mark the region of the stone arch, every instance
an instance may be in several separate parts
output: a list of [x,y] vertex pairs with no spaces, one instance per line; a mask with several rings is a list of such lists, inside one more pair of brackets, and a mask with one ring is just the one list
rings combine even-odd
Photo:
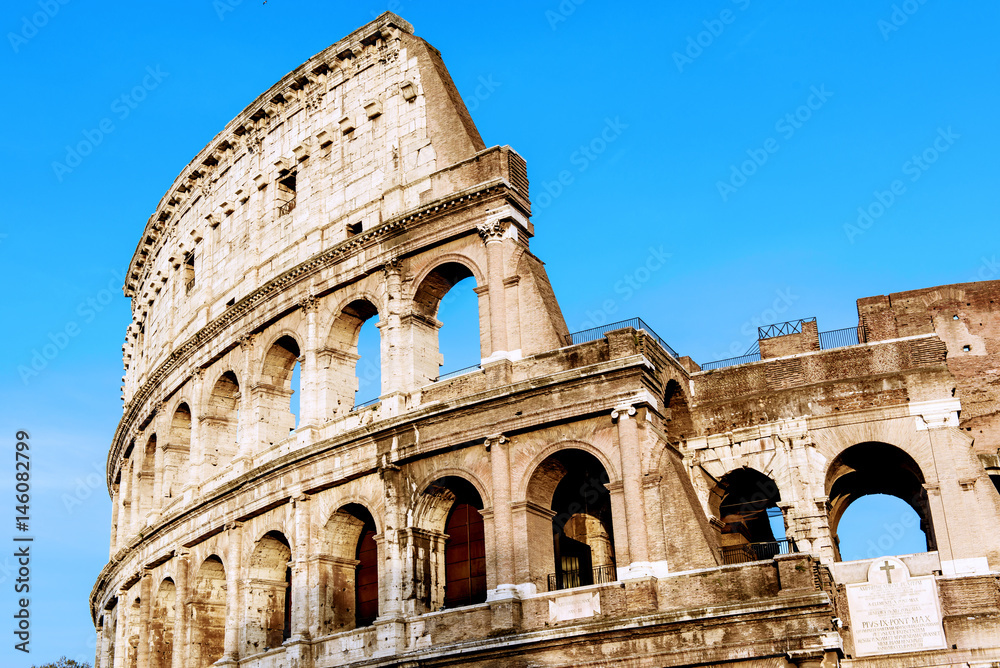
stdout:
[[663,397],[663,418],[665,423],[665,430],[670,443],[676,444],[695,435],[695,429],[688,398],[681,384],[675,379],[671,378],[665,383]]
[[191,582],[189,623],[191,640],[188,649],[190,665],[194,668],[207,668],[223,657],[224,651],[224,642],[226,618],[226,571],[222,561],[217,555],[212,554],[203,561]]
[[[536,454],[525,468],[514,500],[525,500],[531,503],[539,503],[538,499],[529,498],[529,491],[531,480],[539,466],[547,459],[559,451],[571,449],[584,451],[597,459],[608,476],[611,484],[621,483],[621,475],[608,455],[601,449],[588,442],[576,440],[565,440],[553,443],[543,449]],[[551,498],[543,500],[543,505],[551,502]]]
[[242,399],[241,387],[237,375],[231,370],[226,370],[219,375],[212,386],[204,412],[201,434],[202,466],[202,480],[209,479],[228,465],[238,452],[239,430],[239,422]]
[[484,508],[491,508],[491,498],[488,489],[477,475],[465,469],[453,466],[436,469],[415,485],[416,489],[423,490],[421,494],[414,496],[410,510],[413,521],[413,525],[421,528],[438,531],[443,530],[444,521],[439,509],[435,508],[436,498],[433,493],[437,489],[436,485],[440,480],[454,478],[460,480],[460,484],[468,484],[473,488]]
[[858,499],[871,494],[882,494],[898,498],[911,507],[920,519],[920,529],[924,532],[928,550],[936,550],[936,543],[929,503],[925,486],[926,480],[920,465],[906,451],[894,445],[880,442],[868,442],[857,444],[845,449],[830,462],[826,472],[824,483],[829,502],[829,522],[836,558],[840,559],[838,531],[841,518],[849,506]]
[[255,440],[258,448],[265,448],[286,439],[296,426],[296,416],[292,411],[292,377],[295,366],[301,356],[301,349],[298,339],[282,330],[273,335],[269,345],[262,348],[265,352],[259,369],[258,380],[251,393],[256,418],[253,423],[256,431]]
[[247,564],[247,580],[244,611],[245,634],[244,657],[280,647],[290,636],[291,628],[291,549],[287,538],[280,531],[270,531],[257,541]]
[[171,668],[174,642],[173,635],[173,628],[175,616],[175,607],[178,603],[174,581],[168,577],[161,581],[153,600],[150,612],[149,661],[149,668]]
[[788,544],[778,542],[784,539],[784,535],[776,535],[771,526],[771,518],[782,517],[778,504],[781,499],[779,485],[773,478],[753,468],[745,466],[730,471],[720,478],[710,492],[708,502],[711,515],[718,521],[720,547],[723,564],[733,564],[768,559],[788,550]]
[[[319,353],[318,365],[321,370],[320,383],[321,403],[330,407],[326,412],[329,416],[351,412],[355,404],[356,394],[361,388],[362,379],[358,372],[357,367],[360,357],[358,349],[360,334],[366,323],[373,318],[380,319],[379,301],[365,295],[354,295],[340,306],[329,328],[324,349]],[[381,340],[379,358],[375,362],[379,369],[381,378],[385,378],[384,360],[386,344]],[[385,381],[378,390],[379,395],[384,393]]]
[[608,487],[611,482],[607,467],[596,455],[581,448],[563,447],[549,453],[533,469],[526,482],[525,503],[527,534],[526,541],[530,546],[528,564],[531,581],[540,590],[553,590],[617,580],[617,567],[611,493]]
[[145,525],[151,513],[158,509],[158,504],[154,494],[156,474],[156,459],[157,437],[155,433],[147,439],[141,453],[141,460],[137,459],[135,463],[139,466],[136,477],[138,497],[136,512],[137,526],[141,528]]
[[366,506],[356,503],[346,503],[330,516],[323,529],[324,553],[321,558],[319,573],[321,597],[321,633],[325,635],[371,624],[379,614],[379,565],[383,560],[379,558],[377,539],[379,532],[375,517]]
[[485,285],[485,275],[476,263],[465,255],[449,254],[437,258],[420,272],[413,283],[414,287],[410,301],[412,316],[407,324],[411,329],[410,336],[413,342],[412,360],[414,381],[418,387],[439,378],[443,358],[439,343],[439,331],[443,324],[438,318],[441,301],[458,282],[470,277],[475,280],[478,306],[477,326],[479,345],[479,358],[485,357],[490,349],[487,295],[481,290]]
[[192,425],[192,414],[189,404],[185,401],[180,401],[172,413],[168,437],[162,447],[163,451],[163,468],[161,486],[161,496],[166,504],[178,496],[188,480],[188,475],[190,456]]

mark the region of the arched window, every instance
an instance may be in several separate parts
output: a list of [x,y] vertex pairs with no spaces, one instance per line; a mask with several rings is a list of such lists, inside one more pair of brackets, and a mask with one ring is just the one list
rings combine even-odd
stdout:
[[291,593],[289,564],[292,554],[287,539],[278,531],[268,533],[258,542],[250,559],[248,570],[245,645],[245,655],[248,656],[279,647],[290,635]]
[[[830,509],[830,526],[838,558],[870,558],[936,549],[936,545],[923,475],[917,463],[903,450],[885,443],[870,442],[855,445],[845,450],[831,462],[826,478]],[[868,497],[867,510],[873,514],[847,512],[860,498]],[[901,505],[873,495],[882,495],[898,499],[909,507],[910,513]],[[868,533],[874,524],[875,534]]]
[[226,579],[225,570],[221,561],[217,556],[212,555],[203,562],[192,583],[190,604],[191,612],[189,617],[191,641],[187,649],[191,668],[207,668],[223,657],[226,614]]
[[157,444],[157,439],[155,433],[147,440],[142,454],[141,467],[138,472],[137,482],[139,494],[137,516],[137,527],[141,528],[146,524],[149,514],[159,507],[154,502],[154,487],[156,474],[155,461],[155,456]]
[[265,356],[260,381],[253,391],[260,408],[261,420],[259,424],[262,430],[258,435],[259,447],[266,447],[287,439],[296,426],[296,416],[292,411],[293,381],[293,371],[300,354],[299,344],[291,337],[286,335],[278,339],[270,348]]
[[379,572],[378,547],[375,538],[377,531],[374,519],[367,509],[357,504],[347,504],[331,516],[326,528],[326,556],[320,563],[325,572],[320,579],[324,584],[322,619],[323,633],[332,633],[372,624],[379,615]]
[[172,418],[168,441],[164,449],[164,469],[162,474],[161,495],[163,499],[173,499],[179,496],[187,480],[190,451],[192,418],[189,406],[185,403],[181,403],[176,409]]
[[150,645],[149,662],[150,668],[171,668],[173,651],[173,632],[175,615],[176,591],[174,582],[168,578],[161,582],[153,602],[150,618],[150,634],[149,641]]
[[528,515],[528,541],[538,544],[529,567],[540,591],[545,587],[550,591],[571,587],[612,582],[617,579],[614,537],[610,494],[606,486],[609,480],[606,470],[596,457],[582,450],[569,449],[558,452],[545,459],[534,472],[528,486],[528,499],[539,509],[549,509],[548,514],[537,510]]
[[488,315],[480,306],[472,271],[462,264],[451,262],[439,266],[424,278],[414,297],[414,311],[423,318],[413,322],[414,356],[414,376],[418,385],[437,379],[442,374],[479,364],[483,356],[485,339],[482,324]]
[[449,514],[445,529],[447,535],[445,554],[445,607],[454,607],[485,602],[487,590],[485,558],[485,538],[483,518],[475,503],[476,499],[466,493],[463,498],[457,499]]
[[778,505],[780,494],[776,483],[769,477],[753,469],[742,467],[723,476],[713,493],[712,501],[716,515],[722,524],[720,542],[723,564],[731,564],[770,559],[777,555],[793,551],[793,546],[786,540],[783,516]]
[[202,434],[204,441],[203,479],[208,479],[225,468],[232,460],[238,450],[238,436],[240,389],[239,383],[233,371],[227,371],[221,375],[213,387],[208,403]]
[[364,299],[358,299],[348,304],[334,321],[324,353],[329,359],[319,366],[327,368],[325,377],[320,379],[320,403],[326,406],[326,416],[331,417],[348,413],[358,405],[377,399],[382,394],[382,353],[378,311],[373,303]]

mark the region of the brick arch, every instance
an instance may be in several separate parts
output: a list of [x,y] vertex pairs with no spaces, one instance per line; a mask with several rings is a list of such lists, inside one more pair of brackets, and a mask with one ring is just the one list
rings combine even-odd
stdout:
[[897,419],[858,423],[826,429],[812,430],[810,434],[818,452],[824,459],[824,472],[828,469],[831,463],[846,450],[860,443],[882,443],[896,447],[912,458],[922,472],[927,483],[938,483],[938,477],[928,431],[917,431],[915,422],[920,417],[902,417]]
[[[475,280],[477,288],[486,285],[486,274],[475,260],[465,254],[448,253],[443,255],[436,256],[416,273],[412,285],[412,293],[404,297],[413,305],[413,309],[428,317],[436,316],[441,298],[459,281],[470,276]],[[468,274],[464,273],[456,267],[462,267]]]
[[411,526],[442,531],[448,514],[455,499],[453,492],[449,495],[446,489],[435,489],[436,482],[449,478],[457,478],[469,484],[476,492],[482,505],[481,510],[491,507],[491,500],[486,487],[475,474],[457,467],[439,469],[422,480],[415,488],[421,491],[413,497],[408,513]]
[[[276,346],[286,338],[294,342],[297,353],[291,360],[291,364],[288,364],[287,375],[284,382],[290,382],[291,371],[297,358],[301,356],[304,345],[305,337],[293,328],[282,327],[271,332],[268,337],[257,349],[262,353],[254,365],[254,375],[258,383],[263,383],[267,379],[274,380],[272,376],[268,375],[268,366],[277,360],[272,354]],[[287,362],[286,356],[279,353],[282,362]],[[296,351],[288,351],[292,354]],[[273,385],[277,383],[266,383]]]
[[621,481],[621,474],[606,453],[599,448],[587,442],[576,440],[564,440],[552,444],[537,453],[528,464],[517,488],[515,497],[512,501],[532,501],[528,498],[528,491],[531,481],[541,464],[552,455],[559,451],[574,449],[581,450],[595,457],[603,467],[610,480],[609,485]]

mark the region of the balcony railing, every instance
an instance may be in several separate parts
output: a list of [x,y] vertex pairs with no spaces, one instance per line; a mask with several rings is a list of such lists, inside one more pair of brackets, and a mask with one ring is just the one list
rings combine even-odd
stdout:
[[816,322],[816,317],[811,317],[802,319],[768,325],[764,327],[758,327],[758,339],[760,340],[772,338],[785,335],[801,333],[803,324],[809,322]]
[[287,214],[294,210],[296,206],[296,199],[292,199],[280,205],[278,211],[280,217]]
[[836,348],[853,346],[868,342],[864,325],[819,333],[821,351]]
[[730,565],[771,559],[779,555],[789,554],[798,552],[793,539],[783,539],[775,541],[751,543],[741,545],[727,546],[721,548],[722,561],[724,565]]
[[381,402],[381,397],[376,397],[376,398],[359,404],[355,404],[352,409],[352,412],[375,405]]
[[460,369],[442,374],[430,382],[437,382],[439,381],[453,378],[470,373],[482,369],[480,364],[470,366]]
[[629,319],[569,334],[571,344],[578,344],[602,339],[608,332],[629,328],[645,331],[647,335],[656,340],[665,351],[677,360],[680,356],[640,318]]
[[616,567],[613,565],[603,565],[584,571],[577,570],[565,571],[548,574],[548,592],[594,584],[607,584],[617,580]]

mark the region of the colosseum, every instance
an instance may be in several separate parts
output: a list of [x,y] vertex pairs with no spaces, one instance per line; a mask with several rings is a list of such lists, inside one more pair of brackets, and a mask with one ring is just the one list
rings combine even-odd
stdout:
[[[245,108],[182,171],[150,216],[129,265],[124,290],[134,314],[124,342],[124,412],[110,445],[106,477],[113,504],[110,557],[90,596],[99,668],[324,668],[333,666],[624,667],[1000,667],[1000,418],[1000,282],[967,283],[859,299],[857,325],[828,333],[806,318],[762,329],[756,348],[743,357],[700,365],[678,354],[639,318],[570,334],[542,263],[529,249],[533,231],[526,163],[511,147],[485,146],[438,53],[396,15],[385,14],[302,64]],[[841,560],[837,524],[852,502],[871,493],[896,496],[918,515],[927,550],[896,555],[890,539],[862,561]],[[481,364],[456,374],[441,374],[439,305],[452,286],[469,277],[475,282]],[[377,401],[356,404],[359,330],[377,318],[382,384]]]

